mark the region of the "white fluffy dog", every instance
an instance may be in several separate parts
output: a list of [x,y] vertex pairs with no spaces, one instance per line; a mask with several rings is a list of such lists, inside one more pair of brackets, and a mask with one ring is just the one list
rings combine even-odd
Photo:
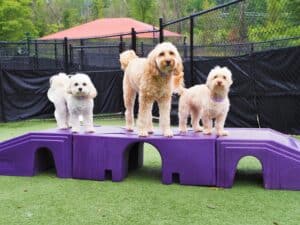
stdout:
[[189,114],[191,115],[191,120],[193,129],[196,133],[202,131],[202,127],[200,127],[199,123],[201,117],[204,128],[203,133],[206,134],[212,134],[212,120],[215,119],[215,126],[217,135],[221,136],[228,135],[228,132],[224,130],[224,124],[229,110],[230,104],[228,96],[229,90],[232,83],[232,75],[230,70],[226,67],[221,67],[217,66],[211,70],[207,78],[206,84],[196,85],[188,89],[184,89],[180,92],[181,96],[179,100],[179,128],[181,132],[187,132],[187,127],[186,125]]
[[54,103],[55,108],[55,112],[54,114],[57,122],[57,126],[61,129],[66,129],[72,126],[72,132],[80,132],[80,122],[79,117],[81,116],[83,121],[83,125],[86,132],[94,132],[93,119],[93,109],[94,105],[93,98],[97,97],[97,92],[93,84],[90,79],[86,74],[78,73],[70,77],[63,73],[58,74],[50,78],[50,87],[47,94],[50,101]]
[[152,108],[154,101],[157,101],[159,107],[160,119],[159,119],[161,128],[164,136],[171,137],[173,134],[170,125],[170,113],[172,92],[174,92],[174,87],[183,84],[183,67],[181,58],[175,46],[168,42],[158,44],[148,55],[147,58],[139,58],[131,49],[120,54],[120,60],[121,66],[124,71],[123,88],[123,92],[124,102],[126,110],[125,114],[126,124],[126,128],[129,130],[133,130],[134,122],[134,104],[137,93],[139,94],[138,128],[138,135],[144,137],[153,132],[152,119]]

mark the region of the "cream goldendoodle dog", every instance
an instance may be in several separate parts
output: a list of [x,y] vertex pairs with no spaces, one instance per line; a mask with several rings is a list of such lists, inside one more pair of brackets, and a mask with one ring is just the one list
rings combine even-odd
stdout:
[[50,87],[47,94],[50,101],[54,103],[55,108],[55,112],[54,114],[57,122],[57,126],[61,129],[66,129],[72,126],[72,132],[80,132],[80,121],[79,117],[82,116],[83,125],[86,132],[94,132],[93,119],[93,107],[94,105],[93,98],[96,98],[97,92],[93,84],[90,79],[86,74],[78,73],[70,77],[63,73],[58,73],[60,74],[50,77]]
[[215,119],[215,126],[217,135],[221,136],[228,135],[228,132],[224,130],[224,124],[229,110],[230,104],[228,96],[229,90],[232,83],[232,75],[230,70],[226,67],[220,67],[218,66],[211,70],[207,78],[206,84],[196,85],[188,89],[183,88],[180,92],[181,96],[179,100],[179,128],[181,132],[187,132],[187,127],[186,125],[189,114],[191,115],[191,120],[193,129],[196,133],[202,131],[202,127],[200,127],[199,123],[201,118],[204,127],[203,134],[212,134],[212,120]]
[[129,130],[133,130],[134,124],[134,106],[136,95],[139,94],[139,104],[138,119],[137,123],[139,136],[148,136],[148,133],[153,132],[152,119],[152,108],[154,101],[157,101],[159,107],[160,119],[159,119],[161,128],[164,136],[171,137],[173,134],[170,125],[170,113],[172,92],[175,92],[177,87],[183,84],[183,69],[182,60],[175,46],[168,42],[158,44],[148,55],[147,58],[139,58],[131,49],[120,54],[120,60],[121,66],[124,71],[123,88],[123,94],[126,111],[125,110],[126,128]]

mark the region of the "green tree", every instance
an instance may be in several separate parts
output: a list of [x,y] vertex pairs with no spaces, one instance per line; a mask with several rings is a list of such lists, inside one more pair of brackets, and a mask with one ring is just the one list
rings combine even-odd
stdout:
[[74,9],[66,9],[65,11],[64,9],[62,21],[63,27],[64,29],[69,28],[79,23],[78,19],[79,15],[78,10]]
[[31,0],[17,0],[15,1],[0,1],[0,39],[5,40],[16,41],[24,38],[26,32],[29,32],[31,36],[37,36],[38,33],[32,21],[32,15],[33,13],[31,7]]
[[128,2],[130,11],[130,15],[136,19],[137,19],[144,22],[151,23],[157,23],[157,17],[154,12],[156,11],[157,7],[157,1],[153,0],[142,0],[144,1],[138,0],[129,0]]
[[104,8],[105,4],[103,0],[93,0],[92,3],[92,17],[93,19],[102,18],[104,17]]

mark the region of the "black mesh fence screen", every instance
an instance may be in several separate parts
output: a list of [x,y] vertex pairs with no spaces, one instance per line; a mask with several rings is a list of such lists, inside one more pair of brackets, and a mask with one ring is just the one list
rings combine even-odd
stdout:
[[[45,94],[48,87],[48,80],[51,75],[62,71],[73,73],[79,71],[88,73],[96,84],[99,94],[95,102],[95,113],[114,112],[123,112],[122,93],[122,71],[120,70],[119,57],[120,52],[129,49],[135,49],[137,54],[141,57],[145,57],[162,38],[175,44],[183,58],[185,69],[185,83],[187,87],[205,82],[208,73],[215,65],[228,66],[233,72],[234,84],[230,93],[231,107],[226,126],[255,127],[271,127],[287,133],[300,133],[300,124],[296,114],[300,108],[300,80],[299,76],[300,66],[300,27],[299,8],[296,1],[284,0],[271,0],[253,1],[249,0],[219,1],[205,1],[204,10],[172,21],[162,21],[162,27],[165,35],[161,38],[159,30],[154,27],[152,31],[136,32],[132,30],[125,34],[119,34],[103,37],[78,40],[29,40],[18,42],[0,42],[0,121],[8,121],[52,114],[53,108],[47,99]],[[174,97],[172,105],[172,123],[177,124],[177,104],[178,98]],[[225,4],[216,6],[216,2]],[[174,33],[168,36],[169,31]],[[159,114],[156,108],[155,115]]]

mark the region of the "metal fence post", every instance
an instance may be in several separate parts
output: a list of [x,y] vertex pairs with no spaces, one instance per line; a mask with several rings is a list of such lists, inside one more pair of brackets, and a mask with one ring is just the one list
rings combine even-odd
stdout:
[[119,53],[122,53],[124,50],[124,44],[123,39],[123,35],[120,35],[120,39],[119,48]]
[[190,64],[191,80],[191,85],[194,85],[195,80],[194,79],[194,70],[193,72],[194,65],[193,60],[194,62],[194,51],[193,53],[194,45],[194,17],[192,14],[190,17]]
[[164,42],[163,26],[163,18],[161,18],[163,17],[159,18],[159,41],[160,43]]
[[144,57],[144,44],[145,43],[141,42],[141,56]]
[[69,74],[69,65],[68,50],[68,40],[66,36],[64,39],[64,45],[63,43],[64,49],[64,72],[67,74]]
[[184,50],[183,48],[184,54],[184,59],[188,58],[187,57],[187,46],[186,41],[187,37],[185,35],[183,43],[183,46]]
[[30,34],[26,35],[27,45],[27,55],[30,56],[30,45],[31,39],[29,35]]
[[73,67],[73,63],[74,59],[73,54],[73,48],[72,44],[69,44],[69,64],[71,68],[72,71]]
[[84,69],[84,48],[83,50],[84,46],[84,40],[82,39],[80,39],[80,66],[79,68],[82,72]]
[[131,45],[131,49],[135,51],[136,53],[136,32],[134,28],[132,28],[131,31],[131,43],[132,41]]

